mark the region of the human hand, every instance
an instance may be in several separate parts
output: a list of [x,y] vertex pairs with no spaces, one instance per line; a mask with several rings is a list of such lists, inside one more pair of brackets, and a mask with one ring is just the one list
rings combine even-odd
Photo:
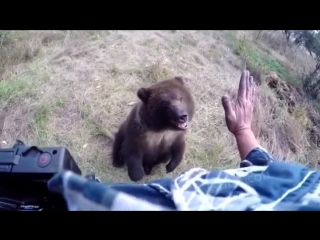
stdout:
[[222,103],[225,113],[225,118],[227,127],[229,131],[235,135],[244,130],[251,130],[252,117],[255,98],[255,84],[252,77],[249,72],[245,70],[242,73],[240,80],[237,98],[234,105],[231,100],[228,96],[222,96]]

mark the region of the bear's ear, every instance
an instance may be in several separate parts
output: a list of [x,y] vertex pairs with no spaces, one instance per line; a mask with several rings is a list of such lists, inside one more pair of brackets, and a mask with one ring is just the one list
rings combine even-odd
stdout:
[[137,95],[142,102],[146,104],[147,104],[148,100],[150,96],[150,90],[145,88],[140,88],[137,93]]
[[179,84],[184,85],[184,81],[183,77],[179,76],[177,76],[173,79],[179,83]]

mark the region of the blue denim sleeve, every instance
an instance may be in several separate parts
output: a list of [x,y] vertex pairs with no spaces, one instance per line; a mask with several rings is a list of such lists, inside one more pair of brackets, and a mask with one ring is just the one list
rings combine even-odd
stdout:
[[240,166],[241,168],[245,167],[254,166],[266,166],[270,164],[272,162],[277,160],[266,150],[263,148],[259,147],[254,149],[250,152],[249,153],[245,159],[241,161]]

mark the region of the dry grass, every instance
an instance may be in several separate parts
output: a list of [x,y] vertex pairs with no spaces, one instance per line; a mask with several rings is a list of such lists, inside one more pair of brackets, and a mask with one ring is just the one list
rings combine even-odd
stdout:
[[[220,101],[221,96],[227,93],[231,94],[236,92],[240,72],[244,65],[227,43],[225,32],[220,31],[24,31],[11,31],[6,42],[2,45],[0,53],[8,57],[0,66],[1,81],[0,88],[1,108],[6,115],[2,134],[0,139],[3,147],[9,147],[17,137],[29,144],[38,144],[42,146],[65,146],[70,150],[83,172],[96,172],[104,181],[130,181],[125,170],[113,168],[110,163],[110,153],[114,132],[130,110],[133,102],[137,101],[136,92],[139,88],[171,76],[182,75],[192,79],[187,84],[191,87],[196,103],[196,114],[187,139],[188,143],[185,160],[171,176],[189,167],[203,167],[209,169],[236,167],[240,162],[234,139],[228,132],[224,122],[224,114]],[[274,99],[274,94],[262,84],[260,90],[261,99],[257,107],[255,130],[263,146],[280,156],[298,158],[308,150],[304,127],[297,119],[279,108],[277,119],[266,111],[265,99]],[[166,176],[162,165],[150,179]],[[299,149],[294,154],[290,149],[292,144]],[[282,144],[284,134],[288,139]],[[270,109],[278,100],[273,100]]]

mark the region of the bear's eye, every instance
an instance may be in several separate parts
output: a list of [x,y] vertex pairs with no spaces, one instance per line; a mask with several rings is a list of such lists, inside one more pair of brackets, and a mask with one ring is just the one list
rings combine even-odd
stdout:
[[167,107],[168,106],[168,102],[166,101],[162,101],[162,103],[161,103],[163,107]]

